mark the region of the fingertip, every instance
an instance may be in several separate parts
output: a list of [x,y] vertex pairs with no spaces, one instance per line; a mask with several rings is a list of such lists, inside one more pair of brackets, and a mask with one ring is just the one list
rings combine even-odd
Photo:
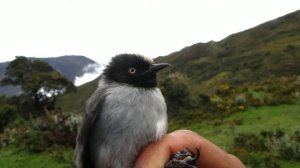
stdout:
[[189,130],[181,129],[183,130],[178,130],[166,135],[162,142],[162,143],[166,143],[164,144],[169,147],[169,150],[171,154],[173,154],[178,151],[180,151],[186,148],[190,150],[195,154],[197,153],[197,150],[201,150],[202,146],[201,148],[204,139],[199,135]]

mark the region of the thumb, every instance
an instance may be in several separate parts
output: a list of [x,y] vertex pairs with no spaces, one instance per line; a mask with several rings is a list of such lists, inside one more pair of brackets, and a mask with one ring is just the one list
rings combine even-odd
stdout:
[[[171,158],[172,154],[185,148],[187,148],[191,150],[195,153],[196,153],[196,148],[200,149],[200,145],[199,136],[196,134],[190,131],[186,130],[181,130],[165,135],[162,140],[155,142],[152,143],[146,146],[137,159],[135,164],[135,168],[163,168]],[[199,146],[195,146],[195,144],[199,144]]]

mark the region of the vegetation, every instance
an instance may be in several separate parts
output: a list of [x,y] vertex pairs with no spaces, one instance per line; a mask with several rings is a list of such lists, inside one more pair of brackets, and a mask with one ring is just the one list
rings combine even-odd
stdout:
[[22,104],[26,104],[27,108],[30,107],[36,112],[44,112],[43,108],[53,109],[55,106],[57,96],[69,90],[74,89],[74,85],[60,73],[53,69],[50,65],[45,62],[41,61],[37,59],[30,59],[20,56],[22,57],[16,57],[16,59],[9,64],[7,68],[5,73],[6,77],[0,81],[2,85],[20,85],[23,91],[24,103]]
[[210,94],[215,91],[215,87],[223,83],[227,83],[230,85],[238,85],[243,83],[259,81],[275,76],[279,77],[300,74],[299,63],[300,65],[300,38],[300,11],[295,12],[245,31],[234,34],[218,42],[199,43],[185,48],[179,51],[163,57],[159,57],[154,60],[157,62],[167,62],[173,65],[161,74],[163,79],[169,74],[174,72],[180,72],[199,85],[197,89],[203,93]]
[[39,167],[47,167],[47,163],[51,167],[71,167],[73,163],[71,158],[72,154],[70,151],[74,148],[75,144],[74,140],[77,132],[78,120],[67,113],[63,113],[55,108],[57,97],[62,94],[75,89],[74,85],[61,74],[55,70],[48,64],[39,60],[31,59],[24,57],[15,57],[17,58],[8,65],[5,78],[1,80],[1,84],[6,85],[20,85],[23,91],[23,95],[11,97],[0,97],[0,115],[1,119],[0,126],[0,161],[1,167],[30,167],[40,165]]

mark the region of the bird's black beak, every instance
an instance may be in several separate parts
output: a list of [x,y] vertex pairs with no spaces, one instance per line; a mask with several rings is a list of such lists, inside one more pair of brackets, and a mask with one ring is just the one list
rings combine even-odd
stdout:
[[156,73],[161,70],[171,65],[167,63],[159,63],[157,64],[152,64],[150,70],[152,73]]

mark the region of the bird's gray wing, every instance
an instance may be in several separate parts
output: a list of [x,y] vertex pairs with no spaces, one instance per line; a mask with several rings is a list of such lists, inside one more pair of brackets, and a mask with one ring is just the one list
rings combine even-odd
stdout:
[[75,157],[76,167],[79,168],[93,168],[92,162],[90,160],[91,158],[89,154],[91,152],[87,151],[89,150],[88,145],[87,143],[94,124],[97,117],[101,112],[104,100],[105,100],[105,90],[103,87],[102,89],[98,88],[92,95],[88,100],[86,103],[85,113],[81,124],[78,130],[77,138],[76,140]]

